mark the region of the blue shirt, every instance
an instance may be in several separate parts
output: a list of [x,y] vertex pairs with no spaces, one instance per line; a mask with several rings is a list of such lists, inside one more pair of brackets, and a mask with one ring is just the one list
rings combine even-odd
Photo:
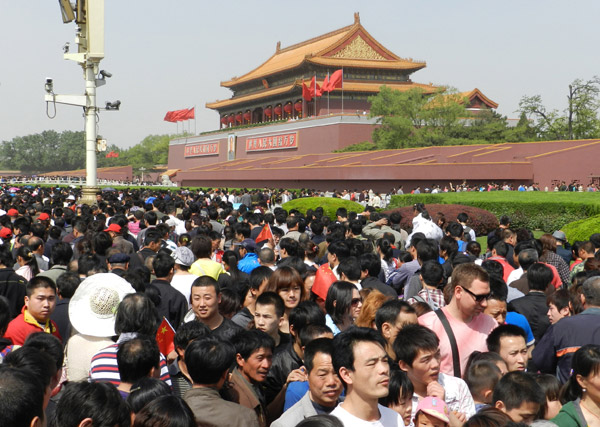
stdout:
[[245,257],[238,262],[238,269],[243,272],[249,274],[256,268],[260,266],[258,259],[258,255],[255,253],[248,252]]

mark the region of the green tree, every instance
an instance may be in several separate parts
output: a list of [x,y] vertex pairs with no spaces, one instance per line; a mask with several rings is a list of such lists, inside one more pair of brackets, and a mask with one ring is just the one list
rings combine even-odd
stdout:
[[417,88],[402,92],[382,86],[378,94],[370,97],[371,109],[370,113],[372,117],[378,117],[377,121],[381,126],[373,131],[373,141],[380,148],[401,148],[408,147],[446,144],[451,135],[457,127],[462,126],[461,120],[469,115],[464,107],[465,101],[455,90],[441,89],[432,95],[426,95],[422,90]]
[[600,120],[597,113],[600,108],[600,78],[596,76],[586,81],[579,79],[574,80],[568,87],[567,100],[567,107],[562,113],[557,110],[547,110],[543,103],[540,95],[528,96],[523,96],[519,103],[519,111],[533,122],[533,127],[538,137],[545,139],[576,139],[595,138],[600,136]]
[[84,167],[85,155],[85,140],[83,132],[65,131],[59,134],[55,131],[45,131],[39,134],[16,137],[9,141],[3,141],[0,147],[1,164],[3,168],[16,169],[27,172],[43,172],[75,169]]

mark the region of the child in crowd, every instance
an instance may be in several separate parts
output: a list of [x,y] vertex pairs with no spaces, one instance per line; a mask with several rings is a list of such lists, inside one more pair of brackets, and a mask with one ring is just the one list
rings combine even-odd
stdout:
[[489,406],[492,402],[492,397],[494,388],[498,382],[502,375],[501,371],[496,364],[491,361],[485,360],[479,360],[470,365],[465,375],[465,380],[468,386],[474,401],[476,410],[478,412],[482,409]]
[[546,398],[546,403],[541,406],[538,418],[543,419],[550,420],[559,414],[562,405],[559,399],[561,385],[556,376],[549,374],[538,374],[533,377],[545,394]]
[[416,411],[414,422],[414,427],[448,427],[450,422],[449,417],[449,411],[445,402],[438,398],[429,396],[419,401]]
[[404,371],[398,369],[394,369],[390,372],[389,385],[389,392],[387,396],[379,399],[379,403],[395,411],[401,415],[406,426],[410,425],[412,409],[412,399],[414,392],[414,388],[407,375]]

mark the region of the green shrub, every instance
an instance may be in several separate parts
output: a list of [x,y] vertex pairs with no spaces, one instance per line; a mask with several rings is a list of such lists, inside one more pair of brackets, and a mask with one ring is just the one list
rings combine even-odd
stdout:
[[549,233],[561,228],[570,222],[600,214],[600,195],[595,193],[541,192],[530,192],[500,191],[496,192],[473,192],[426,194],[393,196],[388,210],[417,203],[434,204],[458,204],[477,207],[491,212],[498,217],[508,215],[511,220],[512,228],[519,228],[524,227],[532,230],[539,229]]
[[[443,213],[447,222],[456,221],[457,215],[463,212],[467,214],[469,218],[467,225],[473,229],[477,236],[486,235],[498,227],[498,220],[495,215],[488,211],[476,207],[452,204],[426,204],[425,207],[434,221],[437,213]],[[408,232],[412,232],[413,209],[412,205],[392,210],[386,210],[385,213],[389,214],[395,211],[399,212],[402,216],[401,227]]]
[[568,241],[572,243],[576,241],[587,241],[592,234],[600,232],[600,215],[596,215],[587,219],[580,220],[572,222],[563,227],[562,226],[562,231],[566,234]]
[[303,198],[295,199],[284,204],[282,207],[288,211],[296,209],[305,214],[307,210],[311,209],[313,210],[318,207],[322,207],[324,211],[324,215],[328,216],[332,220],[336,220],[336,212],[338,208],[342,207],[346,208],[348,212],[355,212],[359,213],[364,211],[364,207],[358,203],[338,198],[322,197],[312,197],[308,198]]

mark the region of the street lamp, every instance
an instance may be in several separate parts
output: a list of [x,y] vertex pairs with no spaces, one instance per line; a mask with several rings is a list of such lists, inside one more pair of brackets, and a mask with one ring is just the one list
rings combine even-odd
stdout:
[[144,180],[144,171],[147,170],[145,167],[140,167],[139,169],[141,172],[141,181],[143,184]]

